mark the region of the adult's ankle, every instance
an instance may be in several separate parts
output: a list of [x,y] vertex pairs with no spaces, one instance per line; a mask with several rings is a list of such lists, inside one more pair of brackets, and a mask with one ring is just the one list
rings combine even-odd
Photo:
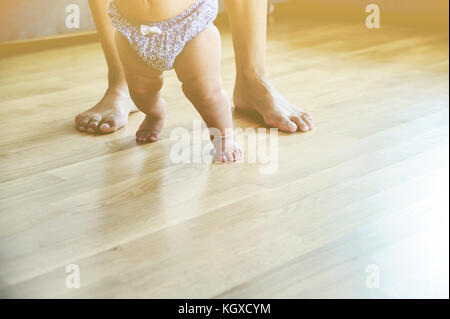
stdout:
[[263,67],[248,67],[246,68],[241,68],[237,70],[236,77],[237,81],[249,82],[258,81],[262,81],[266,80],[268,76],[267,73],[266,69]]
[[109,81],[108,83],[108,87],[106,93],[114,94],[123,96],[127,97],[131,94],[129,94],[129,90],[127,85],[126,82],[120,81]]
[[117,73],[109,72],[108,77],[108,91],[113,92],[111,93],[116,93],[129,95],[128,85],[127,84],[124,76],[123,73]]

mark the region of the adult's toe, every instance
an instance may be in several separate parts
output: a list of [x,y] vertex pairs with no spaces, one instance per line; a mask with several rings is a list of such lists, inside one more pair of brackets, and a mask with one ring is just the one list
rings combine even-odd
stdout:
[[87,130],[90,119],[89,117],[82,117],[78,120],[77,124],[77,128],[81,131],[83,131],[83,132]]
[[292,119],[291,120],[297,125],[298,129],[299,130],[305,132],[309,131],[309,127],[305,122],[302,117],[298,116],[294,116],[290,118]]
[[100,122],[100,120],[96,118],[92,118],[89,122],[88,126],[87,127],[87,132],[91,134],[96,133],[98,129]]
[[103,133],[111,133],[116,131],[120,128],[118,122],[115,118],[108,118],[106,119],[100,123],[99,127],[99,131]]
[[272,127],[277,128],[282,131],[289,132],[293,132],[297,131],[298,127],[297,127],[296,123],[287,117],[279,114],[273,114],[267,118],[265,122],[268,126]]
[[311,130],[312,130],[314,126],[313,123],[312,117],[307,113],[303,114],[302,118],[304,122],[308,125],[310,131]]

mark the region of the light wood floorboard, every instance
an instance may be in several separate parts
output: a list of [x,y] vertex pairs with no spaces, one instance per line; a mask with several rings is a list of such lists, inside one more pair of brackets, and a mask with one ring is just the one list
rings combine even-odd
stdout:
[[[290,99],[310,110],[314,114],[316,130],[308,134],[279,134],[279,169],[272,175],[260,174],[261,164],[214,165],[204,164],[173,164],[169,156],[173,143],[169,133],[179,126],[191,130],[193,119],[201,119],[183,96],[173,71],[167,74],[164,95],[168,102],[168,120],[162,141],[141,147],[134,142],[134,133],[143,117],[139,114],[132,115],[126,128],[107,136],[89,136],[75,131],[73,117],[96,102],[105,90],[106,69],[99,44],[89,44],[5,58],[0,63],[0,294],[4,297],[62,298],[214,298],[270,297],[279,298],[345,298],[448,297],[448,164],[449,110],[448,33],[423,33],[412,30],[384,26],[379,30],[368,30],[363,25],[276,21],[269,30],[268,63],[274,84]],[[230,32],[223,27],[223,75],[226,89],[231,96],[235,74]],[[72,263],[79,265],[81,273],[81,289],[67,289],[65,266]],[[244,129],[263,127],[257,119],[235,111],[235,125]],[[380,287],[372,290],[366,287],[368,265],[375,265],[380,270]]]

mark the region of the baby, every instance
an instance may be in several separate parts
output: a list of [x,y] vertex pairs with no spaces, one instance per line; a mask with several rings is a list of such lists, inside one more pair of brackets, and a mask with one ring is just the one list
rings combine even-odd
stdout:
[[218,0],[116,0],[110,3],[109,12],[113,26],[117,29],[116,38],[117,46],[131,96],[138,109],[145,113],[146,117],[136,134],[136,141],[146,143],[158,141],[165,119],[165,102],[161,97],[161,90],[163,83],[163,71],[174,69],[182,84],[183,92],[200,114],[210,130],[211,140],[215,149],[215,162],[235,162],[241,158],[242,152],[233,140],[231,103],[222,88],[220,72],[220,35],[213,24],[218,12]]

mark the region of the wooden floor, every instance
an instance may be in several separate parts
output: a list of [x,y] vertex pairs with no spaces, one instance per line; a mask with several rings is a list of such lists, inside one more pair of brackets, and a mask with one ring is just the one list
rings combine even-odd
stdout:
[[[449,297],[448,145],[449,129],[449,78],[448,35],[442,32],[428,33],[384,26],[379,30],[368,30],[362,25],[277,21],[271,26],[268,55],[272,81],[288,98],[313,111],[317,129],[307,134],[279,134],[279,170],[273,175],[261,175],[258,164],[219,165],[197,164],[173,164],[169,157],[171,148],[170,131],[178,127],[192,129],[192,120],[200,118],[183,96],[173,72],[168,74],[164,93],[168,103],[168,124],[162,142],[145,146],[137,146],[133,137],[142,115],[133,115],[127,128],[108,136],[88,136],[74,131],[74,115],[95,103],[105,89],[106,71],[99,44],[90,44],[7,58],[0,62],[0,183],[0,295],[4,297],[56,298],[88,297],[185,298],[240,297],[307,298]],[[227,92],[232,93],[234,70],[230,33],[223,30],[223,74]],[[65,284],[67,264],[76,264],[80,267],[81,285],[80,289],[68,289]],[[236,112],[235,125],[242,128],[261,127],[261,122]],[[379,274],[379,288],[374,280]]]

